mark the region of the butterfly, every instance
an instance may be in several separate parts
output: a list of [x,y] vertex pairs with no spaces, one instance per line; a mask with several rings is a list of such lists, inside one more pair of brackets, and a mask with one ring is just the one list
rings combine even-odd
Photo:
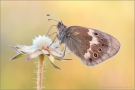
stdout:
[[[114,37],[106,33],[96,29],[84,27],[82,26],[70,26],[68,27],[61,22],[63,21],[58,21],[58,24],[56,25],[58,30],[59,31],[57,36],[59,41],[60,41],[60,44],[65,44],[66,47],[78,57],[79,57],[84,64],[88,66],[94,66],[101,63],[106,60],[116,55],[120,49],[120,42]],[[52,20],[54,19],[49,19]]]

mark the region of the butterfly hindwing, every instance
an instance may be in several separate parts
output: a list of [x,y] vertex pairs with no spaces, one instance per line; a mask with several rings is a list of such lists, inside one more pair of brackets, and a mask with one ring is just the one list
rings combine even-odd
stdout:
[[[108,34],[105,33],[98,30],[93,29],[89,29],[89,33],[93,34],[93,37],[97,38],[97,42],[98,43],[90,45],[89,54],[90,52],[90,58],[92,59],[90,65],[94,65],[93,66],[102,62],[110,58],[116,54],[119,50],[120,46],[120,44],[117,39],[116,39]],[[88,58],[86,57],[85,59],[87,60]],[[91,44],[91,42],[89,43]]]

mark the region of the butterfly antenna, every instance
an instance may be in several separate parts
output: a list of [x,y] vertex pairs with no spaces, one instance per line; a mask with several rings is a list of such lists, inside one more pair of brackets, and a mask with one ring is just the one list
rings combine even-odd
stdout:
[[49,22],[49,20],[53,20],[59,22],[61,21],[59,20],[55,17],[49,14],[46,15],[49,16],[55,19],[48,19]]
[[[57,19],[58,20],[54,19],[48,19],[48,21],[52,20],[57,22],[61,22]],[[46,35],[48,35],[49,32],[53,26],[58,26],[56,25],[52,25],[48,31]],[[46,15],[54,18],[55,18],[55,17],[49,14]]]
[[53,19],[48,19],[48,21],[52,20],[55,21],[60,22],[60,21]]

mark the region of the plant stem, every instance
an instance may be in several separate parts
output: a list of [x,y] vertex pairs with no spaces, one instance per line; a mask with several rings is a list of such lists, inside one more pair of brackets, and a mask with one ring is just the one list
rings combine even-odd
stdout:
[[37,77],[37,90],[42,90],[42,83],[43,77],[42,79],[43,75],[43,67],[44,61],[43,63],[44,57],[44,55],[42,54],[40,55],[39,56],[38,66]]

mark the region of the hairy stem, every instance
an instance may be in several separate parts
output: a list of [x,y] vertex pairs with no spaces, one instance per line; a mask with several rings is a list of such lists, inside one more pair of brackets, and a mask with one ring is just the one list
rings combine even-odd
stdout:
[[39,56],[38,66],[37,79],[37,90],[42,90],[42,86],[43,74],[43,67],[44,61],[43,63],[44,57],[44,55],[42,54],[40,55]]

